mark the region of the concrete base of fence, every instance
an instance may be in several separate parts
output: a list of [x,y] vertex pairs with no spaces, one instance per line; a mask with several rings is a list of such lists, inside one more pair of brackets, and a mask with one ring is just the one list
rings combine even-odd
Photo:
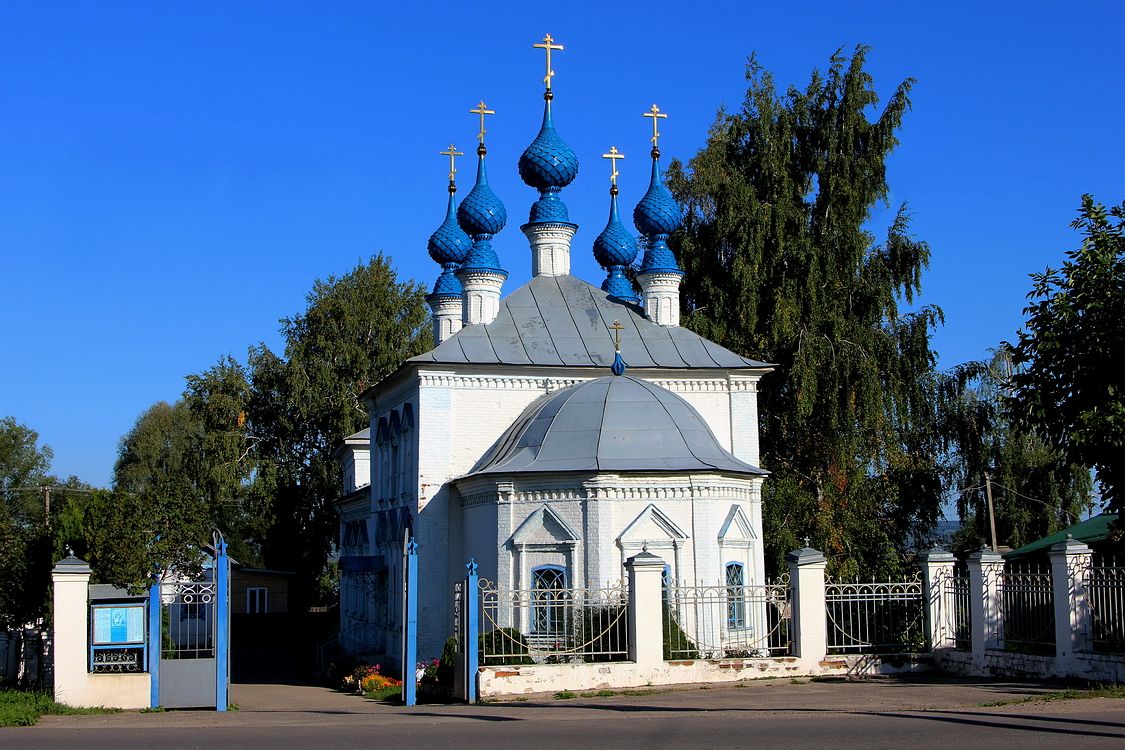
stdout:
[[948,649],[933,651],[933,657],[939,669],[947,673],[961,676],[1023,678],[1037,679],[1048,678],[1076,679],[1094,682],[1125,683],[1125,654],[1109,654],[1089,653],[1075,654],[1067,658],[990,649],[980,659],[967,651]]
[[761,659],[679,660],[644,667],[632,662],[580,664],[553,664],[487,667],[478,668],[480,696],[492,698],[548,692],[622,689],[702,683],[732,683],[745,680],[782,677],[835,676],[859,677],[929,671],[934,668],[934,661],[925,655],[874,656],[870,655],[827,656],[816,661],[792,657],[777,657]]

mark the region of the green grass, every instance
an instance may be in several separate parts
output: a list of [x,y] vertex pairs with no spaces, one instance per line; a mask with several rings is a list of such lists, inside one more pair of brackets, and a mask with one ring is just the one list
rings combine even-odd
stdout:
[[50,694],[39,691],[29,691],[10,689],[0,689],[0,727],[29,726],[36,724],[42,715],[80,715],[114,713],[121,711],[115,708],[77,708],[55,702]]
[[992,707],[1040,702],[1052,702],[1056,701],[1099,698],[1125,698],[1125,685],[1111,685],[1109,686],[1100,686],[1084,689],[1069,689],[1014,699],[988,702],[979,704],[980,707]]
[[561,700],[572,699],[578,697],[576,693],[568,690],[564,690],[555,693],[553,697],[557,700]]
[[371,700],[384,701],[394,698],[400,698],[402,690],[401,686],[389,686],[376,690],[364,692],[364,697]]

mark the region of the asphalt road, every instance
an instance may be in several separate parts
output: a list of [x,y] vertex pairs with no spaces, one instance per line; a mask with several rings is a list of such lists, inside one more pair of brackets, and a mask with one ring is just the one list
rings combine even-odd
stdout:
[[382,705],[318,689],[275,686],[241,687],[234,692],[243,710],[222,714],[203,712],[130,713],[84,717],[45,717],[38,727],[0,730],[0,748],[200,748],[206,750],[276,748],[369,748],[409,742],[412,746],[493,750],[517,746],[534,750],[599,747],[632,748],[759,747],[971,748],[1125,747],[1125,699],[1104,699],[1019,703],[988,707],[981,703],[1018,700],[1056,687],[1013,683],[878,680],[828,683],[776,680],[733,687],[558,701],[540,697],[518,702],[463,706],[420,706],[409,709]]

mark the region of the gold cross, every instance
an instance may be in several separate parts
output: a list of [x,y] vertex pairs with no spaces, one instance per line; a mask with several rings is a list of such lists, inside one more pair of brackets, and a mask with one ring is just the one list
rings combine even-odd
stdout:
[[653,104],[649,112],[643,113],[643,116],[652,118],[653,131],[653,135],[651,139],[654,149],[658,147],[658,140],[660,136],[658,129],[658,119],[668,117],[668,115],[660,112],[659,107],[655,104]]
[[620,320],[615,319],[614,323],[608,328],[615,330],[615,349],[618,353],[620,350],[620,332],[625,328],[620,322]]
[[482,99],[476,109],[470,110],[470,113],[476,114],[480,116],[480,129],[477,137],[479,142],[483,145],[486,131],[485,126],[485,115],[494,115],[496,111],[487,109],[485,104]]
[[454,182],[456,173],[455,160],[456,156],[464,156],[463,152],[458,152],[453,144],[450,144],[448,150],[439,153],[441,155],[448,156],[450,161],[449,179],[451,183]]
[[556,50],[560,51],[564,49],[563,45],[559,44],[554,44],[554,40],[549,33],[545,35],[542,43],[534,43],[532,47],[544,49],[546,53],[546,74],[544,79],[544,83],[548,92],[551,90],[551,80],[555,74],[551,67],[551,54],[552,50]]
[[625,158],[625,156],[619,152],[616,146],[611,146],[609,153],[603,154],[602,158],[610,159],[612,164],[611,169],[611,183],[614,188],[617,185],[616,180],[619,175],[616,166],[616,160]]

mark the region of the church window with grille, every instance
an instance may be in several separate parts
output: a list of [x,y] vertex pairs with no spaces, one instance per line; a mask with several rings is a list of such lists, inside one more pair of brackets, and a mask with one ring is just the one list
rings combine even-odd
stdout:
[[742,628],[746,626],[745,586],[744,567],[741,563],[731,562],[725,566],[725,579],[727,590],[727,618],[728,626],[732,628]]

